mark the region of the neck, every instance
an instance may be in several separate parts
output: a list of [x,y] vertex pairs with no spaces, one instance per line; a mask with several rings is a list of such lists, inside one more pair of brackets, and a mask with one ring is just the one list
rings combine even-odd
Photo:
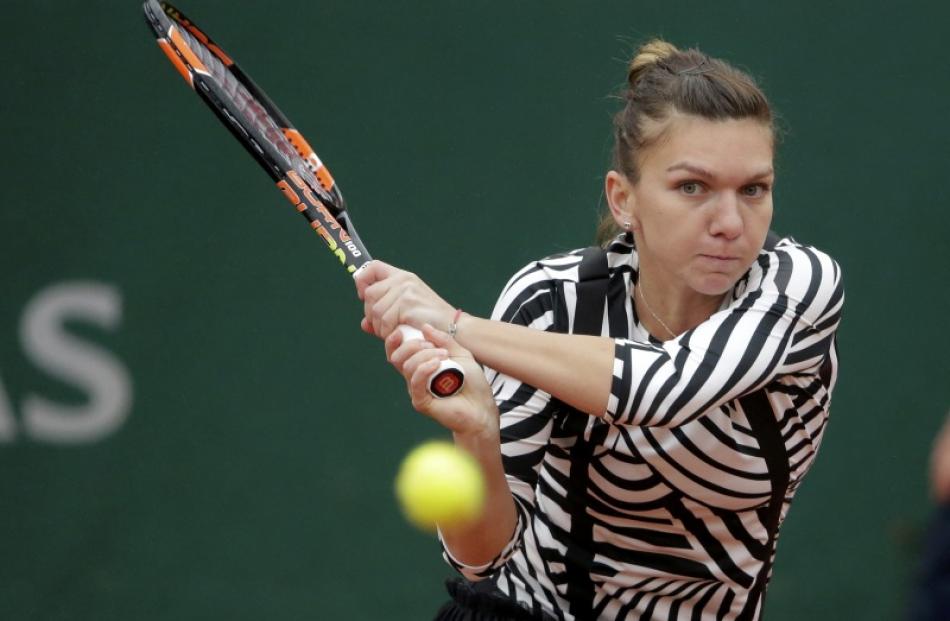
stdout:
[[637,286],[639,294],[634,296],[638,317],[652,335],[664,341],[671,339],[699,325],[717,311],[725,294],[711,296],[699,293],[683,285],[679,285],[672,277],[657,277],[658,271],[651,272],[649,266],[645,268],[641,262]]

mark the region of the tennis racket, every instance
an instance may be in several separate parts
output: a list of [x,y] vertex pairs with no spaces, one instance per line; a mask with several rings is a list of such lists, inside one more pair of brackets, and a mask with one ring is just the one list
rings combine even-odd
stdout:
[[[326,167],[302,135],[267,96],[215,42],[170,3],[147,0],[143,7],[147,22],[154,32],[159,46],[184,79],[272,179],[283,194],[307,220],[348,272],[355,276],[371,259],[350,218],[341,192]],[[436,398],[454,395],[463,386],[464,374],[458,363],[445,359],[429,381],[429,390]],[[406,339],[422,338],[422,332],[403,324],[398,328]]]

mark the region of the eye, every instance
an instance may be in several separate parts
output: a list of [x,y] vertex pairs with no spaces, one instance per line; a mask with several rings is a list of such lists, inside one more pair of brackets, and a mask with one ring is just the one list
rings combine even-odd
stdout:
[[703,186],[700,182],[696,181],[686,181],[678,185],[678,189],[684,194],[692,196],[700,194],[703,190]]
[[770,188],[767,184],[762,183],[758,184],[753,184],[743,187],[741,191],[746,196],[752,198],[759,198],[767,194]]

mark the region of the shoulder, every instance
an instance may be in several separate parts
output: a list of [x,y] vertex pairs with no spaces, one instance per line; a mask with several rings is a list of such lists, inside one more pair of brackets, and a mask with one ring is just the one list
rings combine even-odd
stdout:
[[814,308],[812,312],[805,312],[812,321],[817,320],[816,314],[832,306],[839,306],[843,299],[843,284],[841,268],[837,261],[826,252],[813,246],[801,243],[791,237],[784,237],[777,240],[774,246],[763,249],[749,271],[737,285],[736,297],[756,291],[777,296],[787,297],[805,307]]
[[491,319],[523,325],[530,325],[548,313],[553,313],[563,296],[564,282],[576,282],[583,257],[583,248],[556,254],[530,262],[514,273],[507,282],[499,296],[492,314]]
[[[517,271],[509,280],[505,287],[506,290],[516,287],[530,286],[536,283],[578,282],[580,278],[579,269],[585,253],[593,248],[587,247],[554,254],[530,262]],[[626,271],[630,269],[631,259],[636,253],[633,243],[624,236],[619,236],[607,246],[596,250],[606,255],[607,263],[611,275],[619,271]]]
[[788,286],[795,285],[801,286],[807,284],[812,286],[827,287],[839,285],[842,277],[840,264],[827,253],[813,246],[800,243],[791,237],[784,237],[777,242],[774,248],[762,252],[756,264],[762,267],[764,276],[775,280],[782,284],[786,280]]
[[[493,319],[512,322],[530,324],[543,313],[568,303],[573,296],[565,295],[565,291],[573,291],[573,287],[582,279],[581,268],[585,255],[594,248],[578,248],[573,250],[550,255],[530,262],[513,274],[502,291],[492,315]],[[619,237],[605,248],[596,250],[606,256],[608,270],[611,277],[630,270],[631,256],[636,253],[631,243]]]

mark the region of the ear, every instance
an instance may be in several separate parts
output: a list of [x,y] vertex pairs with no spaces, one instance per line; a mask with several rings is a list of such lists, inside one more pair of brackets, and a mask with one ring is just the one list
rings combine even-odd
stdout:
[[615,170],[610,170],[605,177],[605,193],[612,216],[620,229],[626,231],[632,231],[638,228],[638,222],[636,218],[636,205],[634,189],[632,185],[625,175]]

